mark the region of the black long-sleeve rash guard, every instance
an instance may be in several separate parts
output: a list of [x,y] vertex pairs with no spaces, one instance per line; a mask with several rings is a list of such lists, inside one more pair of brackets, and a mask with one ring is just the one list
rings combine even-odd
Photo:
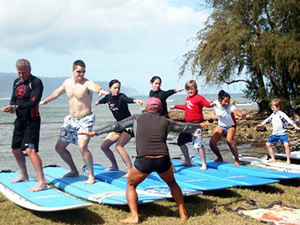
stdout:
[[169,118],[168,113],[167,105],[166,101],[168,97],[176,93],[174,90],[175,89],[171,89],[167,91],[160,90],[156,91],[151,90],[149,94],[149,97],[155,97],[161,100],[162,104],[162,110],[163,108],[161,115],[167,118]]
[[107,95],[103,98],[98,101],[99,104],[104,104],[108,103],[109,108],[111,111],[114,117],[117,121],[120,121],[130,116],[131,116],[131,114],[128,108],[128,103],[133,103],[134,99],[126,96],[125,94],[121,93],[120,93],[116,96],[112,96],[111,94]]
[[19,78],[18,78],[14,81],[13,88],[13,92],[11,98],[10,105],[18,105],[18,109],[16,110],[17,116],[18,119],[23,120],[27,120],[33,117],[38,117],[39,115],[38,106],[39,108],[39,103],[42,97],[43,89],[43,85],[42,81],[38,78],[32,75],[31,75],[28,80],[24,81],[23,81]]

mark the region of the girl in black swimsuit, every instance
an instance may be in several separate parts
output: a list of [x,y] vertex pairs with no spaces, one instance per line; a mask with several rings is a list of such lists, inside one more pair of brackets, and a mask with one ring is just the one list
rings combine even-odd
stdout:
[[[128,108],[128,104],[135,103],[139,105],[143,105],[144,103],[143,101],[128,97],[124,94],[120,92],[121,82],[115,79],[109,82],[109,88],[110,94],[101,99],[94,104],[96,105],[103,104],[107,103],[114,117],[118,121],[120,121],[132,115],[131,114]],[[130,140],[134,135],[131,128],[124,130],[120,132],[112,132],[107,135],[102,144],[101,148],[109,159],[112,164],[112,166],[105,170],[119,170],[115,157],[113,153],[110,148],[116,142],[116,148],[122,159],[128,168],[128,172],[132,167],[130,158],[128,154],[125,150],[124,147]],[[124,176],[124,177],[128,177],[128,173]]]

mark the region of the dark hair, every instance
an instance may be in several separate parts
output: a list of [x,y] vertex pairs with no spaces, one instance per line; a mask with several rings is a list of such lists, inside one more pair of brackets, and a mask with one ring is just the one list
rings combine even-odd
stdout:
[[116,83],[119,83],[121,87],[121,82],[119,80],[115,79],[114,79],[110,81],[109,84],[109,88]]
[[231,98],[230,94],[229,94],[223,90],[222,90],[220,91],[219,91],[218,95],[218,99],[222,101],[225,97],[229,97],[230,100]]
[[73,64],[73,69],[74,69],[78,66],[86,68],[86,67],[85,63],[81,60],[76,60]]
[[150,81],[152,83],[157,79],[161,80],[159,81],[162,82],[161,78],[158,76],[153,76]]

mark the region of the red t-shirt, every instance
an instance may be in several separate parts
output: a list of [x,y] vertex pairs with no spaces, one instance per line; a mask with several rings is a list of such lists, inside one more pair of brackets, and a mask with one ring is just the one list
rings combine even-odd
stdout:
[[198,94],[195,95],[191,97],[189,96],[186,98],[185,105],[175,105],[175,108],[178,109],[185,110],[185,121],[188,122],[192,122],[196,121],[203,120],[203,116],[202,109],[204,106],[207,107],[211,108],[211,102],[207,101],[204,97]]

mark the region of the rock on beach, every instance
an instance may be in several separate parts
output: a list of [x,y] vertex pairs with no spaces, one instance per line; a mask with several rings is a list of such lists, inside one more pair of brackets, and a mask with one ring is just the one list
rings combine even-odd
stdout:
[[[236,116],[237,123],[237,127],[236,134],[234,141],[238,144],[251,143],[258,147],[263,147],[270,136],[272,132],[272,125],[267,124],[265,129],[261,131],[257,129],[257,125],[259,124],[271,114],[267,113],[260,113],[258,109],[238,109],[243,113],[247,115],[245,120],[242,120],[240,117]],[[208,126],[203,129],[203,133],[204,137],[210,137],[218,123],[218,119],[214,111],[215,110],[203,110],[203,115],[206,122],[212,123],[212,126]],[[299,136],[299,132],[296,131],[293,126],[288,125],[288,134],[290,146],[292,151],[295,150],[300,150]],[[169,111],[169,117],[174,120],[180,122],[184,122],[185,111],[177,110]],[[284,148],[283,145],[279,143],[277,145],[283,152]]]

